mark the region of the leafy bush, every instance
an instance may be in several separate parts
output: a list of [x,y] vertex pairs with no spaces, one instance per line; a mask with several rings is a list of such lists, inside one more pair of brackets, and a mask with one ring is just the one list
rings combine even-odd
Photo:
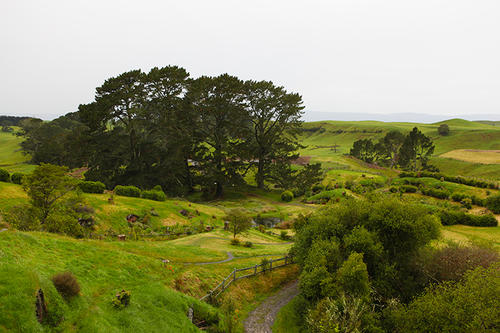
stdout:
[[499,187],[497,183],[493,183],[479,180],[466,178],[459,176],[450,176],[444,175],[440,173],[427,171],[417,172],[401,172],[399,175],[400,178],[411,177],[428,177],[440,180],[477,187],[483,188],[498,189]]
[[2,213],[3,217],[7,223],[13,227],[19,230],[24,231],[35,231],[40,230],[40,222],[37,215],[38,215],[37,209],[30,205],[21,205],[19,206],[15,206],[11,208],[4,213]]
[[268,259],[264,257],[264,258],[261,259],[261,263],[260,264],[262,268],[262,271],[266,271],[270,269],[270,263],[269,259]]
[[471,209],[472,207],[472,200],[469,198],[463,198],[461,202],[462,206],[468,209]]
[[3,182],[10,182],[10,175],[8,171],[4,169],[0,168],[0,181]]
[[494,195],[496,196],[491,196],[486,199],[486,204],[485,202],[486,207],[494,213],[496,214],[500,214],[500,195]]
[[287,231],[283,230],[280,233],[280,239],[284,240],[288,240],[289,239],[289,235],[288,235]]
[[290,191],[285,191],[281,193],[281,200],[285,202],[289,202],[293,200],[294,196],[294,194]]
[[418,189],[416,186],[410,185],[401,185],[400,187],[400,191],[404,193],[416,193]]
[[230,245],[238,245],[240,244],[240,240],[237,238],[233,238],[230,243],[232,244]]
[[424,184],[422,180],[417,179],[413,178],[405,178],[403,181],[405,185],[410,185],[417,186],[417,187]]
[[160,191],[163,192],[163,190],[161,186],[162,185],[157,185],[155,186],[154,186],[152,190],[156,191]]
[[11,175],[11,181],[15,184],[21,185],[22,183],[23,178],[25,175],[25,174],[18,172],[16,172]]
[[244,242],[243,246],[249,248],[253,247],[253,243],[249,241],[245,241],[247,242]]
[[457,224],[464,225],[486,227],[497,226],[498,222],[494,216],[490,214],[482,215],[478,215],[468,214],[464,212],[460,211],[446,210],[442,210],[439,214],[439,216],[443,225],[453,225]]
[[337,198],[339,199],[342,198],[345,191],[341,189],[334,189],[336,190],[324,191],[320,192],[307,198],[306,200],[307,202],[319,204],[320,203],[325,203],[332,199]]
[[80,291],[80,287],[75,276],[70,272],[65,272],[54,275],[51,279],[54,285],[57,290],[64,298],[68,299],[78,295]]
[[166,196],[164,192],[155,190],[150,190],[148,191],[142,191],[141,196],[143,198],[152,200],[157,201],[164,201],[166,200]]
[[140,189],[134,186],[127,186],[117,185],[114,190],[115,194],[122,196],[133,197],[139,197],[141,196],[141,192]]
[[420,191],[422,191],[422,194],[440,199],[447,199],[449,196],[448,192],[446,192],[446,191],[433,188],[424,188]]
[[101,182],[97,181],[83,181],[78,184],[78,187],[85,193],[93,193],[102,194],[106,188],[105,184]]
[[314,185],[313,185],[311,189],[313,193],[316,193],[321,191],[325,189],[325,187],[321,184],[316,184]]
[[451,196],[451,199],[456,202],[461,202],[463,199],[468,198],[470,197],[466,194],[458,192],[453,192]]
[[389,190],[391,193],[395,193],[399,192],[399,188],[395,186],[391,186],[390,185]]

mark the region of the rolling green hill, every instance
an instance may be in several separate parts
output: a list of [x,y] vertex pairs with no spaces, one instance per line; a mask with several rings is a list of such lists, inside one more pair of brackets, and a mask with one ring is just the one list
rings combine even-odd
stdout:
[[35,167],[26,163],[29,159],[29,157],[25,156],[21,151],[20,143],[24,140],[20,137],[16,136],[11,133],[5,132],[0,132],[0,168],[6,169],[10,172],[31,172]]
[[[439,167],[446,174],[469,176],[493,179],[500,179],[500,164],[482,164],[479,151],[477,164],[439,156],[448,152],[459,149],[490,150],[500,150],[500,128],[492,125],[458,119],[452,119],[446,121],[433,124],[399,123],[390,123],[375,121],[325,121],[304,123],[304,129],[300,137],[301,143],[308,146],[301,150],[301,155],[310,156],[312,161],[322,162],[326,168],[371,171],[368,167],[345,156],[349,151],[354,141],[361,139],[368,138],[376,140],[382,137],[391,130],[396,130],[406,133],[416,126],[424,133],[432,138],[436,147],[432,163]],[[441,136],[436,132],[440,124],[447,124],[450,129],[450,134],[446,136]],[[380,173],[384,171],[370,169],[373,172]]]

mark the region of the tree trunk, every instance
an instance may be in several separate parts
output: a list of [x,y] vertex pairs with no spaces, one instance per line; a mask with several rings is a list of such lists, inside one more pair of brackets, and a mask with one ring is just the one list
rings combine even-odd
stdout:
[[256,175],[257,188],[263,189],[264,187],[264,161],[262,157],[263,156],[259,157],[257,174]]

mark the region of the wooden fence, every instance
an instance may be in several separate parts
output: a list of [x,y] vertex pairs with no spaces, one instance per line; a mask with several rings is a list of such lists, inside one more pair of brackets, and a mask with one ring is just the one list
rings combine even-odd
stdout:
[[251,277],[277,268],[286,266],[294,263],[293,256],[284,256],[286,257],[275,259],[271,259],[266,263],[259,264],[245,268],[235,269],[218,285],[211,291],[206,295],[199,299],[209,301],[217,297],[234,282],[240,279]]

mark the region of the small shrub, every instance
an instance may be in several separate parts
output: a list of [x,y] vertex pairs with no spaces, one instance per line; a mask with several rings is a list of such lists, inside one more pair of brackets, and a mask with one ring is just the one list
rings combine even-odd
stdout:
[[416,193],[418,189],[416,186],[410,185],[404,185],[400,186],[400,191],[404,193]]
[[131,294],[129,291],[123,290],[118,293],[117,293],[115,297],[112,301],[112,305],[116,308],[120,309],[125,307],[129,305],[131,296]]
[[494,216],[490,214],[484,215],[478,215],[468,214],[464,212],[460,211],[444,210],[439,213],[439,217],[443,225],[453,225],[457,224],[464,225],[486,227],[497,226],[498,222]]
[[325,189],[325,187],[321,184],[315,184],[311,189],[313,193],[316,193],[321,191]]
[[240,240],[238,238],[235,238],[231,239],[231,245],[235,245],[236,246],[240,244]]
[[253,247],[253,243],[249,241],[245,241],[247,242],[244,242],[243,246],[248,248],[252,248]]
[[140,189],[134,186],[127,186],[117,185],[114,190],[115,194],[122,196],[133,197],[140,197],[141,193]]
[[61,273],[54,275],[51,279],[54,285],[57,290],[64,298],[68,299],[78,295],[80,291],[80,287],[75,276],[70,272]]
[[163,190],[161,186],[162,185],[157,185],[155,186],[154,186],[152,190],[155,191],[159,191],[163,192]]
[[22,181],[25,175],[25,174],[18,172],[16,172],[11,175],[11,179],[12,183],[20,185],[22,184]]
[[288,240],[289,238],[287,231],[283,230],[280,233],[280,239],[284,240]]
[[166,200],[166,196],[164,192],[155,190],[150,190],[148,191],[142,191],[141,196],[143,198],[152,200],[157,201],[164,201]]
[[102,194],[106,188],[105,184],[101,182],[97,181],[83,181],[78,184],[78,187],[85,193],[91,193]]
[[399,188],[395,186],[391,186],[390,185],[389,190],[391,193],[395,193],[399,192]]
[[500,193],[499,195],[491,196],[487,198],[485,203],[486,207],[490,210],[495,214],[500,214]]
[[0,167],[0,181],[3,182],[10,182],[10,175],[8,171],[4,169],[1,169]]
[[281,200],[285,202],[289,202],[293,200],[294,196],[294,194],[290,191],[283,191],[281,195]]
[[468,195],[459,192],[455,192],[451,195],[451,199],[456,202],[461,202],[463,199],[468,198]]

